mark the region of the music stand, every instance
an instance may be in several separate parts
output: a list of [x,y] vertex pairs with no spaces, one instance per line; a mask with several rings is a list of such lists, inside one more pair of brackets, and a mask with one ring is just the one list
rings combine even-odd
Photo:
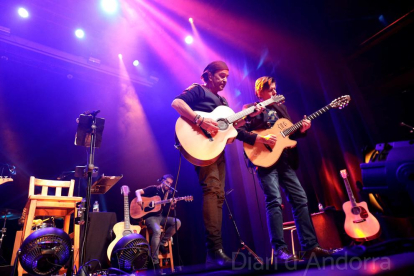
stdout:
[[[87,115],[81,114],[78,119],[79,123],[78,124],[77,132],[75,138],[75,145],[80,146],[90,147],[91,143],[91,138],[94,128],[95,130],[95,143],[94,147],[99,148],[101,144],[104,127],[105,119],[103,118],[97,118],[92,115]],[[95,125],[95,127],[92,126]]]
[[94,194],[104,194],[113,186],[123,177],[123,175],[119,176],[106,176],[102,175],[92,186],[91,189],[91,193]]
[[104,127],[105,119],[95,117],[101,111],[99,110],[91,112],[87,111],[85,114],[81,114],[77,120],[78,124],[77,130],[75,138],[75,145],[78,146],[90,147],[89,157],[88,164],[88,176],[87,191],[85,209],[85,220],[86,224],[84,230],[84,237],[81,245],[80,256],[80,263],[83,264],[85,253],[85,240],[87,235],[88,229],[90,202],[91,193],[92,179],[94,168],[94,158],[95,148],[99,148],[101,144],[103,131]]

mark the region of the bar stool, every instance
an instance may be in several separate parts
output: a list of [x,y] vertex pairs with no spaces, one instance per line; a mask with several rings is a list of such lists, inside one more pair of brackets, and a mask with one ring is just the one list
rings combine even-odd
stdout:
[[[163,263],[168,263],[171,269],[171,272],[174,272],[174,264],[172,248],[172,237],[168,242],[168,253],[162,255],[160,251],[158,255],[158,256],[160,263],[160,268],[164,268],[168,267],[168,265]],[[147,241],[151,244],[150,237],[150,232],[153,232],[145,225],[145,221],[142,221],[141,223],[140,221],[141,231],[145,230],[145,236]],[[165,232],[164,228],[161,225],[161,233]],[[169,263],[168,261],[169,258]],[[162,260],[167,260],[165,261]]]
[[[292,252],[295,257],[296,255],[294,241],[294,237],[293,232],[296,231],[296,226],[294,221],[290,221],[288,222],[284,222],[283,225],[283,230],[290,230],[291,234]],[[274,259],[274,250],[272,246],[271,259],[271,264],[273,264]]]

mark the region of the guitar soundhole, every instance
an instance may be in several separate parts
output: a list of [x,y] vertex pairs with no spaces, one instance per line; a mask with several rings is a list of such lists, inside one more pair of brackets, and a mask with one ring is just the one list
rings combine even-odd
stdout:
[[123,232],[123,236],[126,236],[132,234],[132,231],[128,230],[124,230]]
[[228,128],[228,124],[226,120],[224,119],[220,119],[216,122],[218,123],[218,128],[221,130],[226,130]]
[[357,215],[361,214],[360,213],[360,207],[353,207],[351,210],[352,214]]

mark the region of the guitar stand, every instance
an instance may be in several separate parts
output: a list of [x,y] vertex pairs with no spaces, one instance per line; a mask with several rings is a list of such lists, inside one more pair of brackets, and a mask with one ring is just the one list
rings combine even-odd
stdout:
[[224,200],[228,210],[229,214],[229,218],[232,222],[235,229],[237,235],[239,239],[240,245],[238,250],[234,259],[234,261],[236,260],[238,255],[241,250],[246,250],[262,265],[263,265],[263,261],[260,258],[251,248],[247,246],[241,238],[238,228],[234,219],[231,211],[227,201],[226,196],[232,192],[234,190],[230,190],[230,191],[225,193],[225,195]]

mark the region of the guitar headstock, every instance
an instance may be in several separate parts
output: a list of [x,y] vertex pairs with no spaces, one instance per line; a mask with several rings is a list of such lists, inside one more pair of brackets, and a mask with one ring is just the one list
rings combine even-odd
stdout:
[[185,201],[189,202],[193,201],[193,196],[185,196],[184,199]]
[[125,196],[129,194],[130,190],[128,186],[127,185],[123,185],[121,188],[121,194],[123,194]]
[[343,179],[346,179],[347,177],[347,173],[346,169],[342,170],[341,169],[340,173]]
[[348,95],[344,95],[334,100],[329,104],[331,108],[337,108],[342,109],[348,105],[351,99],[352,98]]
[[274,95],[273,97],[272,95],[272,99],[276,104],[280,105],[278,104],[283,104],[285,101],[285,97],[282,95]]

